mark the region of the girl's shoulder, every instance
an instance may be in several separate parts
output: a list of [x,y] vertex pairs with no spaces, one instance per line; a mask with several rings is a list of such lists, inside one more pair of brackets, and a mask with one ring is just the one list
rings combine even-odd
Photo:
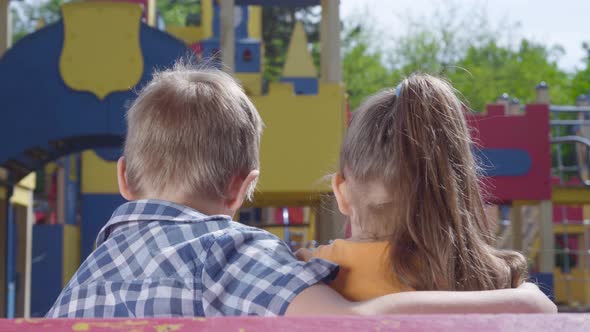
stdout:
[[327,245],[320,246],[312,252],[313,257],[327,259],[336,259],[341,257],[345,258],[359,256],[364,256],[368,254],[381,253],[388,248],[388,242],[361,242],[350,240],[338,239]]

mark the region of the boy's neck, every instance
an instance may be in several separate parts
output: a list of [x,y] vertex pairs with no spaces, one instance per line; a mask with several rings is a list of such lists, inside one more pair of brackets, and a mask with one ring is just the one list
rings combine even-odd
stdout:
[[184,197],[176,195],[169,195],[158,194],[154,195],[146,195],[140,199],[154,199],[171,202],[177,204],[185,206],[193,209],[206,215],[224,215],[233,216],[236,211],[233,211],[226,206],[223,201],[218,201],[200,198],[201,197]]

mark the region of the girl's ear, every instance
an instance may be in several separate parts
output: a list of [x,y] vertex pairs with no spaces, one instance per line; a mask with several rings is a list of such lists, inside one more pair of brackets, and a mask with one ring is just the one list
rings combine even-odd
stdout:
[[339,210],[343,215],[348,216],[352,216],[352,211],[350,203],[348,188],[346,181],[340,174],[335,174],[332,178],[332,187],[338,206]]

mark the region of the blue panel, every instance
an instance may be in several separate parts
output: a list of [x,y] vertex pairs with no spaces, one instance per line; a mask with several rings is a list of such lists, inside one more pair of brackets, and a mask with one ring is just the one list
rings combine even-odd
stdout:
[[116,208],[126,202],[119,194],[82,194],[81,201],[81,256],[82,262],[93,251],[96,238],[99,232],[109,219]]
[[118,161],[118,160],[122,155],[122,149],[120,148],[101,148],[99,149],[95,149],[94,151],[98,156],[104,160],[109,161]]
[[250,5],[273,6],[284,6],[295,7],[312,6],[321,5],[320,0],[235,0],[235,5]]
[[248,38],[248,26],[249,14],[248,7],[246,6],[240,6],[241,12],[241,18],[240,22],[237,27],[236,25],[235,32],[235,39],[237,40],[245,38]]
[[[59,73],[59,58],[62,50],[64,30],[63,23],[59,21],[25,37],[6,52],[0,60],[0,99],[2,103],[0,129],[0,141],[12,143],[3,145],[0,151],[0,164],[10,159],[17,159],[31,168],[39,167],[45,162],[37,164],[22,151],[36,146],[52,152],[48,142],[73,137],[86,139],[75,141],[69,148],[68,154],[88,148],[119,145],[125,132],[125,117],[126,103],[135,98],[135,93],[131,91],[111,93],[102,102],[91,93],[74,91],[65,85]],[[144,72],[138,85],[142,86],[151,78],[154,68],[168,68],[180,57],[190,55],[191,51],[182,42],[167,34],[142,24],[140,30],[140,41],[144,59]]]
[[554,275],[551,273],[544,273],[538,272],[536,273],[530,273],[529,280],[532,282],[537,284],[541,291],[543,291],[551,300],[555,301],[554,290]]
[[241,73],[261,73],[261,42],[256,40],[250,39],[243,39],[236,42],[235,57],[235,64],[236,72]]
[[240,212],[238,217],[238,221],[242,223],[250,225],[259,224],[262,222],[262,209],[260,208],[242,208],[244,209],[240,209]]
[[[261,42],[253,39],[243,39],[236,42],[235,62],[236,68],[236,72],[255,73],[261,73]],[[221,67],[220,41],[216,38],[210,38],[201,41],[202,56],[204,61],[210,65],[219,68]],[[250,56],[248,61],[244,56],[246,51],[248,51]]]
[[212,22],[213,28],[212,26],[213,33],[213,37],[211,38],[217,38],[218,40],[221,36],[220,35],[220,8],[217,2],[218,1],[214,1],[213,10],[213,17]]
[[280,82],[284,82],[293,83],[294,87],[295,94],[300,95],[317,95],[319,90],[318,82],[318,78],[295,78],[283,77]]
[[221,61],[220,44],[219,39],[215,38],[210,38],[201,41],[202,58],[204,62],[213,67],[220,68],[221,66]]
[[532,165],[532,161],[529,154],[525,150],[519,149],[474,149],[474,153],[478,162],[483,169],[483,175],[488,177],[511,176],[522,176],[528,173]]
[[62,273],[63,263],[62,261],[63,225],[34,225],[33,228],[31,279],[31,317],[43,317],[54,303],[62,289]]

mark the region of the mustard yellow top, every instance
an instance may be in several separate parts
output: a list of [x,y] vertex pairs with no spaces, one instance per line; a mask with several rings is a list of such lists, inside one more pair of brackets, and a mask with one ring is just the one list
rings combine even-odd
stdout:
[[356,242],[345,240],[335,240],[332,244],[320,247],[313,252],[313,257],[320,258],[333,262],[339,265],[340,269],[336,279],[329,285],[334,289],[350,301],[363,301],[393,293],[412,290],[403,286],[391,271],[390,264],[388,242]]

